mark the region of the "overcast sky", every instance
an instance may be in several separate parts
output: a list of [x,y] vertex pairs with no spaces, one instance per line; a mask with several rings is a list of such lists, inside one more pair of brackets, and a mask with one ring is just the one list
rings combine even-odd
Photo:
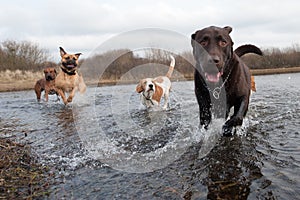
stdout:
[[59,57],[58,47],[63,46],[68,52],[81,52],[87,55],[102,43],[115,36],[123,32],[146,28],[160,28],[175,31],[188,37],[197,30],[211,25],[222,26],[229,25],[233,27],[232,37],[236,47],[242,44],[251,43],[263,48],[274,47],[284,48],[300,43],[300,0],[287,0],[283,1],[275,0],[249,0],[245,1],[229,0],[220,1],[214,0],[195,0],[191,1],[185,0],[178,1],[172,0],[161,1],[147,0],[74,0],[45,0],[37,1],[12,0],[8,1],[1,1],[0,8],[0,41],[11,40],[22,41],[24,40],[36,43],[42,48],[48,49],[56,61]]

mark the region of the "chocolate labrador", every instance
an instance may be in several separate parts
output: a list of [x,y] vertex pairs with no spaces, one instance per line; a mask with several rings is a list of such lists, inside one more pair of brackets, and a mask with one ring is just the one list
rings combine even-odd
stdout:
[[239,57],[247,53],[255,53],[262,56],[260,49],[253,45],[245,45],[240,47],[233,51],[233,42],[229,34],[231,33],[232,29],[231,27],[227,26],[223,28],[212,26],[197,31],[191,36],[192,40],[193,53],[196,63],[196,69],[194,74],[195,92],[199,106],[200,116],[200,125],[204,126],[207,129],[212,119],[212,105],[211,96],[219,100],[221,89],[225,89],[226,94],[225,115],[225,119],[227,119],[231,108],[234,107],[234,114],[224,123],[222,130],[224,136],[231,136],[233,128],[242,124],[245,116],[248,110],[249,101],[251,86],[251,76],[249,68],[246,65]]

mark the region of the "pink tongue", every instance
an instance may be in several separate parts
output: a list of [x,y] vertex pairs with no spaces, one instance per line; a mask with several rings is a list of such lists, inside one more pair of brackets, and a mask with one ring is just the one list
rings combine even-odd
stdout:
[[216,83],[219,82],[219,78],[221,77],[221,73],[220,72],[216,74],[209,74],[205,73],[205,75],[206,79],[210,82]]

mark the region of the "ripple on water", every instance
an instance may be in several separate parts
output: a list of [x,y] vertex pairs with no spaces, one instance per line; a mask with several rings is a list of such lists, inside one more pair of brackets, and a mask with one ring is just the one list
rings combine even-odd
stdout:
[[[138,95],[134,93],[134,85],[97,88],[88,88],[86,96],[76,96],[73,103],[67,106],[55,101],[37,103],[33,91],[0,94],[1,133],[5,136],[16,136],[21,141],[30,143],[34,152],[39,158],[41,163],[49,166],[56,174],[57,185],[53,186],[52,198],[111,198],[128,199],[128,197],[139,199],[166,198],[177,199],[188,198],[195,199],[237,197],[252,199],[269,198],[296,199],[299,192],[299,172],[300,162],[299,135],[300,103],[294,99],[300,95],[297,87],[299,83],[297,75],[289,75],[290,79],[285,75],[278,76],[264,76],[256,78],[258,92],[253,94],[248,114],[244,124],[233,138],[222,138],[220,132],[223,121],[214,121],[215,125],[207,132],[197,129],[198,119],[198,109],[191,82],[174,83],[171,99],[171,110],[148,113],[140,104]],[[141,169],[145,169],[146,173],[136,173]],[[105,155],[99,159],[99,151]],[[164,163],[158,162],[159,155]],[[286,81],[286,89],[281,83]],[[157,164],[151,166],[151,161]],[[143,166],[141,160],[145,162]]]

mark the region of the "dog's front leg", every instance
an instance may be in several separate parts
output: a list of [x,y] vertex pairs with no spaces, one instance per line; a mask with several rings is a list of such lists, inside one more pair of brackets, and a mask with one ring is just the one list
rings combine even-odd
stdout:
[[209,124],[211,123],[212,117],[211,110],[210,106],[205,105],[201,105],[199,106],[200,118],[200,124],[202,127],[203,125],[205,129],[207,129]]
[[47,90],[45,90],[45,99],[47,103],[48,101],[49,91]]
[[75,96],[75,92],[76,92],[78,88],[76,87],[74,87],[70,93],[68,98],[67,101],[68,102],[72,102],[73,97]]
[[237,126],[241,126],[243,122],[243,118],[244,118],[247,112],[248,108],[249,100],[245,99],[243,99],[240,103],[234,106],[234,113],[230,118],[230,119],[226,121],[223,127],[223,135],[226,136],[232,136],[233,133],[232,132],[233,128]]
[[207,95],[209,98],[209,94],[208,93],[204,94],[203,91],[201,92],[197,90],[195,92],[197,99],[197,101],[199,105],[199,112],[200,124],[201,128],[203,125],[206,130],[211,122],[212,118],[211,107],[211,103],[210,99],[207,98]]
[[56,89],[56,90],[59,95],[59,97],[60,95],[65,105],[68,103],[68,102],[65,95],[64,91],[60,89]]

